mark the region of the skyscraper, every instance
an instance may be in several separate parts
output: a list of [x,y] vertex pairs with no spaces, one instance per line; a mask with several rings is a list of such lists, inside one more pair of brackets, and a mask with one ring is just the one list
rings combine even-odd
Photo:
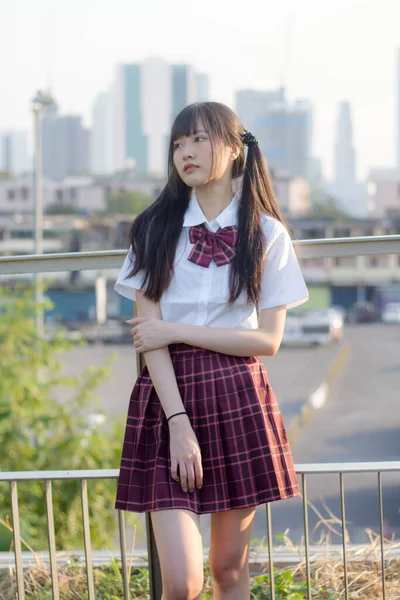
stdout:
[[23,131],[10,131],[0,136],[0,169],[10,173],[14,175],[18,175],[32,171],[32,163],[28,154],[28,139],[27,132]]
[[270,91],[263,91],[250,89],[237,91],[235,101],[237,114],[244,127],[255,135],[256,135],[256,121],[265,114],[271,104],[280,105],[285,103],[285,97],[284,88],[279,88],[281,89]]
[[80,116],[72,115],[59,116],[57,112],[57,107],[54,107],[52,111],[44,116],[42,125],[43,137],[43,175],[48,178],[54,180],[61,180],[70,175],[80,175],[88,173],[89,169],[89,159],[88,155],[89,151],[89,131],[83,128]]
[[210,101],[209,79],[209,75],[202,73],[198,73],[196,76],[197,92],[197,96],[196,101],[201,102]]
[[192,66],[183,64],[171,65],[160,58],[150,58],[139,64],[121,64],[117,66],[114,85],[114,140],[115,168],[122,169],[131,166],[139,173],[165,174],[167,166],[167,153],[171,124],[178,112],[185,106],[193,102],[208,99],[208,76],[197,74]]
[[165,173],[167,165],[167,144],[171,125],[172,103],[172,87],[171,66],[160,58],[151,58],[144,61],[141,66],[140,89],[140,94],[142,113],[142,125],[144,134],[147,139],[147,172],[157,175]]
[[350,102],[345,101],[340,103],[337,123],[335,151],[334,172],[334,180],[338,182],[350,183],[355,181],[355,152],[353,144],[353,137]]
[[397,51],[397,62],[396,66],[397,74],[396,72],[397,84],[397,99],[396,104],[397,116],[396,114],[397,120],[397,168],[400,172],[400,46]]
[[147,138],[145,136],[143,126],[142,85],[141,64],[130,63],[117,65],[114,90],[115,96],[114,110],[115,126],[115,150],[116,168],[121,170],[131,165],[139,172],[146,172],[148,168]]
[[114,117],[113,94],[111,89],[98,94],[94,102],[92,109],[92,124],[90,140],[90,172],[96,174],[111,174],[114,170]]
[[300,100],[291,105],[286,101],[284,88],[271,91],[245,90],[238,91],[236,95],[236,111],[245,128],[251,131],[258,139],[261,149],[267,160],[269,168],[282,176],[290,178],[299,177],[308,178],[311,152],[312,110],[310,103],[306,100]]
[[179,112],[186,106],[198,100],[198,92],[197,88],[198,82],[198,78],[192,66],[186,65],[172,65],[171,69],[172,79],[172,120],[176,117]]

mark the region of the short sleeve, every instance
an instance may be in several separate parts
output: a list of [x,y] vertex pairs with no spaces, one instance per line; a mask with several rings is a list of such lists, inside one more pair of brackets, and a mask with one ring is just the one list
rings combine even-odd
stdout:
[[121,295],[134,301],[136,300],[136,289],[142,289],[144,281],[144,272],[142,270],[132,277],[127,277],[134,267],[135,257],[131,246],[130,248],[118,276],[117,280],[114,286],[114,290]]
[[293,245],[292,241],[288,232],[282,223],[276,220],[269,242],[267,237],[266,261],[262,278],[260,298],[259,306],[259,310],[284,305],[286,305],[287,309],[295,307],[307,301],[309,297],[308,292]]

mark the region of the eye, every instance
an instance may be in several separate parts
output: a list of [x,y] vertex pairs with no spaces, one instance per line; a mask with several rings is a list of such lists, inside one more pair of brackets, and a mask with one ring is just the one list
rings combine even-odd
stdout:
[[196,142],[199,141],[205,141],[207,138],[203,136],[196,136],[195,140]]
[[183,145],[181,144],[183,143],[178,142],[174,142],[173,147],[174,150],[176,150]]

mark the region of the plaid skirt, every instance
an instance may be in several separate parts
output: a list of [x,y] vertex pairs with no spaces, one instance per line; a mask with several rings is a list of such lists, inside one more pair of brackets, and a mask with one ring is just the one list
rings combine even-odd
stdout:
[[140,372],[133,389],[130,399],[118,481],[115,508],[139,513],[167,509],[185,509],[200,514],[254,506],[299,495],[299,488],[283,421],[263,363],[259,357],[236,357],[175,342],[169,348],[180,394],[201,450],[203,473],[203,487],[192,492],[183,492],[179,483],[172,479],[170,470],[169,429],[164,412],[146,366]]

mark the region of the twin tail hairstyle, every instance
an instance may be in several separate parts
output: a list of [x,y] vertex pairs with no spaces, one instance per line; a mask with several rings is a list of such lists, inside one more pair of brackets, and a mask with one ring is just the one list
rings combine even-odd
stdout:
[[[240,181],[238,217],[238,236],[235,256],[231,262],[229,281],[229,304],[234,303],[242,292],[246,290],[248,302],[257,305],[259,300],[265,249],[265,240],[261,224],[261,212],[266,213],[286,225],[279,208],[267,166],[257,141],[243,126],[237,116],[229,107],[217,102],[202,102],[189,105],[180,112],[173,123],[170,139],[168,159],[168,180],[157,199],[134,219],[129,236],[129,241],[135,256],[135,262],[130,277],[143,270],[145,296],[157,303],[171,282],[175,254],[192,191],[179,176],[173,158],[175,141],[196,132],[196,126],[200,119],[210,139],[213,153],[219,144],[241,149],[232,166],[232,179]],[[248,146],[246,157],[244,145]]]

